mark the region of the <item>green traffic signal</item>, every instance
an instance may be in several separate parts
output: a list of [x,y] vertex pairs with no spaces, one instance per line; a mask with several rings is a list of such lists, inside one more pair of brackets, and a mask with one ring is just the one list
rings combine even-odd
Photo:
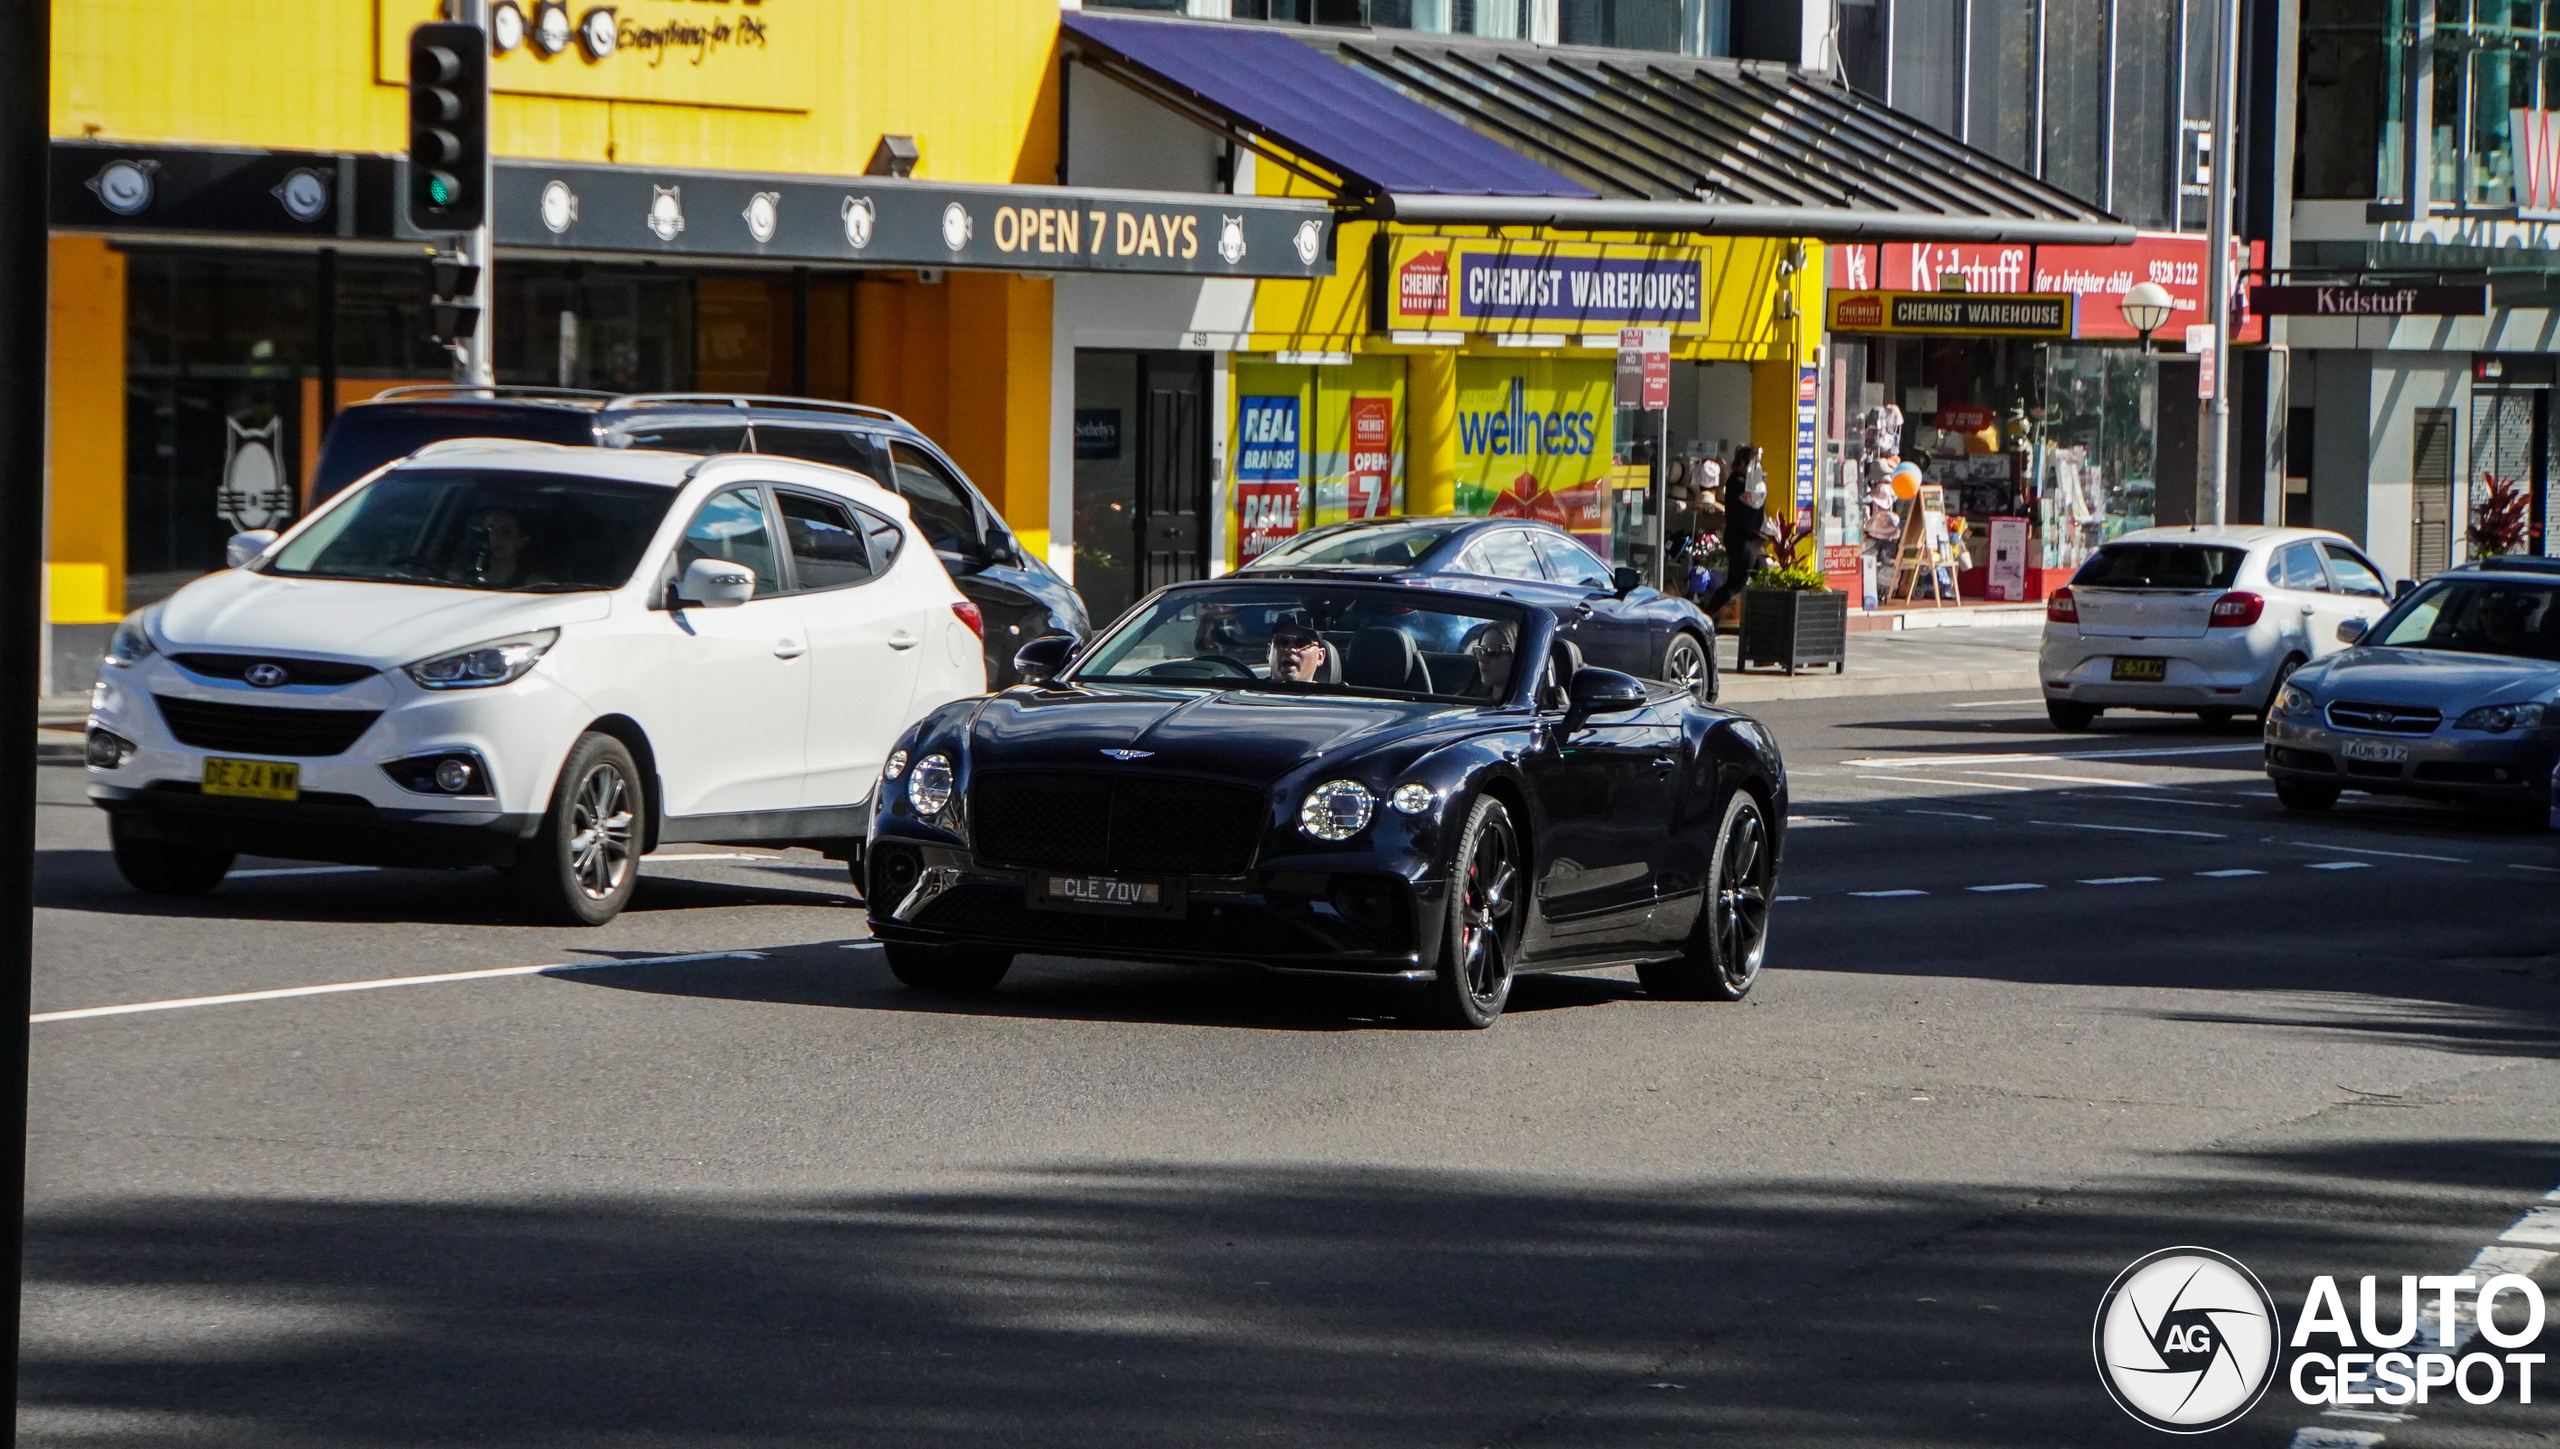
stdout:
[[427,189],[431,200],[438,207],[449,207],[454,200],[453,189],[447,178],[440,174],[430,178]]

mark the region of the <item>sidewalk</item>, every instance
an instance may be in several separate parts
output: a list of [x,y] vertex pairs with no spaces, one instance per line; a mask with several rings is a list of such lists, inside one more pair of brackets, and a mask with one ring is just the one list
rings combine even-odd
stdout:
[[1789,676],[1765,665],[1745,674],[1735,669],[1736,640],[1728,633],[1718,636],[1721,701],[1730,703],[1879,694],[1931,693],[2007,689],[2038,691],[2037,656],[2043,620],[2041,606],[2019,611],[1973,611],[1978,622],[1932,621],[1936,627],[1856,631],[1848,635],[1846,670],[1837,674],[1827,666]]

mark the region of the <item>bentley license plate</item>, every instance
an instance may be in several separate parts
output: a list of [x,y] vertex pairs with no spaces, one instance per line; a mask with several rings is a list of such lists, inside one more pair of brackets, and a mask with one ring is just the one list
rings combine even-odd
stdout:
[[2410,757],[2407,745],[2381,741],[2361,740],[2346,740],[2340,746],[2343,757],[2353,760],[2392,763],[2404,762]]
[[1103,875],[1071,875],[1043,873],[1033,878],[1031,904],[1038,908],[1149,916],[1180,916],[1183,912],[1183,896],[1180,883]]
[[211,757],[205,760],[201,784],[202,794],[285,801],[298,799],[298,765],[290,762],[248,760]]
[[2117,657],[2112,660],[2111,680],[2115,682],[2161,682],[2165,680],[2167,659],[2160,657]]

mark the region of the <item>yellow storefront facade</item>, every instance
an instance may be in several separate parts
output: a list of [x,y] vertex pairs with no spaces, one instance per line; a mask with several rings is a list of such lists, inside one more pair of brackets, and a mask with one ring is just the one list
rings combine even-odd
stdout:
[[[1615,332],[1626,321],[1668,329],[1673,406],[1643,423],[1672,457],[1758,443],[1781,490],[1802,419],[1799,379],[1820,361],[1819,249],[1800,241],[1376,222],[1212,134],[1089,78],[1062,50],[1058,0],[627,0],[606,11],[519,0],[523,40],[491,61],[498,217],[494,352],[502,385],[803,395],[871,404],[900,413],[945,447],[1034,553],[1084,589],[1099,619],[1157,582],[1233,567],[1276,536],[1355,516],[1508,512],[1561,520],[1606,550],[1646,462],[1614,400]],[[290,522],[335,410],[394,385],[449,380],[449,356],[425,337],[427,239],[404,231],[388,203],[407,128],[401,40],[436,0],[364,0],[280,14],[243,0],[113,0],[55,7],[49,604],[57,688],[77,688],[112,622],[219,564],[233,529]],[[934,265],[855,233],[855,188],[964,216]],[[761,187],[827,224],[817,241],[766,238],[725,196]],[[1174,157],[1134,155],[1111,128],[1134,105],[1182,135]],[[1129,519],[1191,519],[1177,550],[1154,552]],[[1435,265],[1453,287],[1441,311],[1398,289]],[[1478,301],[1464,291],[1477,274],[1549,274]],[[564,226],[550,208],[560,176],[575,184]]]

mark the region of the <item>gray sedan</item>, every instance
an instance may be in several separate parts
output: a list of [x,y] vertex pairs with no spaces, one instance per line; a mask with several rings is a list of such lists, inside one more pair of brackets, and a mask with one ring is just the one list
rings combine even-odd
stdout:
[[2490,565],[2440,575],[2417,588],[2368,629],[2353,619],[2338,626],[2339,637],[2355,646],[2298,669],[2280,691],[2265,719],[2266,768],[2284,805],[2299,810],[2326,810],[2344,789],[2486,803],[2538,805],[2550,799],[2555,760],[2560,758],[2560,578]]

